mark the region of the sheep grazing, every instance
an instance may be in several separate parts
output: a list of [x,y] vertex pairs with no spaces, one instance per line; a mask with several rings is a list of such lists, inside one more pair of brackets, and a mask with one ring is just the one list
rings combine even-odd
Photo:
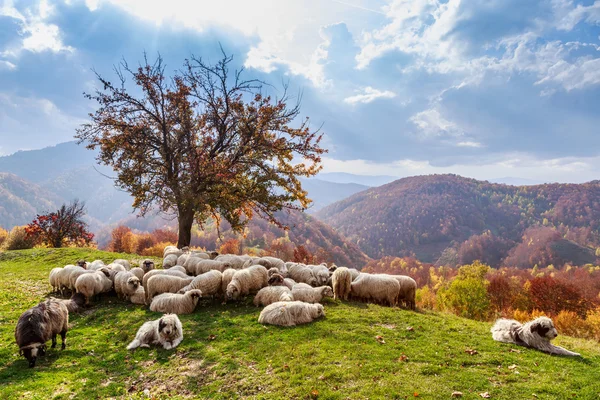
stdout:
[[398,281],[390,276],[382,275],[373,275],[364,273],[351,283],[351,295],[360,299],[367,301],[372,300],[378,303],[392,306],[396,305],[398,296],[400,292],[400,285]]
[[145,305],[146,300],[145,291],[143,286],[139,286],[134,294],[131,295],[129,299],[133,304],[141,305]]
[[64,294],[65,290],[72,290],[70,283],[70,276],[71,272],[76,270],[83,271],[85,270],[79,266],[71,265],[67,265],[57,272],[55,274],[56,283],[58,286],[60,294]]
[[274,275],[281,275],[283,278],[283,275],[278,268],[274,267],[275,268],[268,269],[267,274],[269,279]]
[[226,290],[226,298],[229,300],[235,300],[242,296],[248,295],[251,292],[256,292],[266,286],[267,286],[268,280],[267,271],[265,267],[259,265],[255,265],[248,268],[237,271],[234,275]]
[[60,288],[59,281],[59,277],[63,268],[59,267],[52,269],[49,275],[49,282],[52,287],[52,291],[54,292],[58,292]]
[[68,330],[69,312],[66,304],[50,299],[26,311],[19,317],[15,331],[15,339],[21,354],[27,359],[31,368],[35,366],[37,357],[45,355],[46,342],[52,338],[52,348],[56,348],[56,338],[57,334],[61,335],[62,342],[61,349],[65,349],[66,345],[66,334]]
[[150,305],[150,310],[156,312],[179,314],[189,314],[193,312],[197,305],[199,300],[202,296],[202,290],[194,289],[181,294],[166,293],[155,296]]
[[80,268],[76,269],[74,269],[69,272],[68,277],[68,282],[67,287],[72,291],[74,291],[75,287],[75,283],[79,276],[80,276],[87,273],[93,273],[96,271],[92,270],[87,270]]
[[145,273],[147,273],[155,268],[155,264],[153,260],[149,259],[144,259],[142,262],[141,267],[145,275]]
[[416,281],[412,278],[408,276],[402,275],[389,275],[399,281],[400,287],[400,292],[397,301],[397,305],[403,305],[411,310],[415,310],[416,304],[416,295],[417,285]]
[[147,289],[147,283],[150,278],[157,275],[164,275],[177,276],[181,278],[186,278],[188,277],[184,269],[182,272],[182,267],[174,267],[168,270],[156,269],[149,272],[144,275],[142,281],[142,285]]
[[136,292],[141,283],[140,279],[130,271],[123,272],[119,272],[115,277],[114,284],[114,288],[116,293],[119,298],[127,299]]
[[349,271],[352,277],[352,281],[353,281],[360,275],[360,271],[354,268],[348,268]]
[[150,277],[145,288],[146,294],[146,304],[150,304],[153,297],[156,295],[164,293],[176,293],[185,286],[190,284],[194,278],[190,277],[183,278],[175,276],[161,274]]
[[188,259],[188,261],[184,266],[189,274],[196,275],[200,275],[207,272],[211,270],[217,270],[221,272],[226,269],[230,268],[230,263],[216,260],[210,260],[195,258]]
[[292,279],[297,282],[302,282],[307,284],[311,286],[318,286],[318,281],[313,272],[311,268],[303,264],[294,264],[288,267],[288,276]]
[[228,286],[237,270],[231,268],[225,269],[222,274],[221,293],[224,297]]
[[308,303],[319,303],[326,297],[333,297],[334,295],[332,288],[328,286],[322,286],[314,288],[304,288],[297,285],[292,288],[292,293],[294,300],[302,301]]
[[247,267],[251,265],[252,261],[251,257],[246,255],[241,256],[229,254],[224,254],[216,257],[215,260],[223,262],[229,264],[229,268],[240,269]]
[[97,270],[105,266],[104,262],[101,260],[97,259],[87,265],[87,269],[90,270]]
[[221,292],[222,277],[222,273],[216,270],[212,270],[197,276],[186,286],[180,289],[178,293],[183,293],[194,289],[198,289],[202,291],[203,296],[214,296]]
[[179,255],[175,254],[169,254],[164,257],[163,261],[162,266],[164,269],[168,269],[176,265],[177,265],[177,260]]
[[78,277],[75,283],[75,290],[85,296],[86,300],[85,304],[88,305],[91,298],[101,293],[109,292],[113,288],[113,283],[109,278],[110,274],[107,269],[103,268],[103,269],[82,275]]
[[262,324],[268,324],[282,326],[292,326],[309,323],[316,319],[325,315],[324,309],[321,304],[312,304],[299,301],[293,301],[291,302],[279,302],[273,303],[265,307],[259,315],[258,322]]
[[119,264],[123,266],[126,270],[130,270],[131,268],[130,262],[128,260],[122,259],[116,259],[111,263],[114,264]]
[[254,298],[253,303],[256,306],[266,306],[276,302],[291,301],[295,300],[292,293],[287,287],[283,286],[268,286],[260,289]]
[[324,265],[322,264],[320,265],[308,265],[307,267],[311,269],[315,278],[316,278],[317,282],[317,284],[311,286],[321,286],[326,284],[328,279],[330,275],[328,268]]
[[129,272],[136,276],[140,281],[141,282],[145,273],[145,272],[142,268],[138,267],[134,267],[136,268],[132,268]]
[[348,300],[348,297],[351,291],[352,275],[348,268],[344,267],[339,267],[333,272],[332,279],[332,285],[334,293],[334,299]]

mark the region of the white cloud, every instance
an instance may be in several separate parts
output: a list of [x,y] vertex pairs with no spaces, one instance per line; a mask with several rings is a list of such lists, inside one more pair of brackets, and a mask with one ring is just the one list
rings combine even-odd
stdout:
[[418,113],[411,117],[410,121],[414,123],[420,130],[420,137],[425,138],[448,137],[459,137],[464,136],[464,132],[453,122],[447,119],[436,109],[429,109]]
[[17,66],[14,64],[8,61],[2,60],[0,60],[0,71],[5,70],[11,71],[16,70]]
[[388,99],[396,97],[396,94],[393,92],[388,90],[382,91],[368,86],[362,89],[362,93],[352,96],[344,98],[344,102],[348,103],[353,105],[359,103],[363,103],[365,104],[370,103],[378,99]]
[[0,9],[0,16],[7,16],[17,20],[21,27],[21,36],[24,38],[17,44],[10,44],[1,53],[6,56],[18,57],[23,50],[34,52],[38,52],[51,51],[56,53],[61,52],[71,52],[75,50],[70,46],[63,44],[60,33],[59,27],[46,21],[54,12],[53,8],[47,0],[42,0],[35,6],[27,8],[21,12],[15,8],[11,0],[6,0],[4,4]]
[[480,148],[484,146],[481,143],[473,141],[462,141],[455,144],[459,147],[463,147]]
[[522,153],[507,153],[503,154],[497,154],[491,157],[480,157],[478,164],[464,164],[458,163],[447,166],[436,166],[427,161],[404,159],[388,163],[379,163],[367,160],[358,159],[350,160],[340,160],[327,157],[323,158],[323,173],[342,172],[360,175],[388,175],[402,177],[418,175],[439,174],[451,173],[482,180],[486,180],[507,177],[515,177],[533,180],[539,182],[565,182],[580,183],[597,179],[597,170],[595,166],[600,162],[600,157],[570,157],[543,159],[530,154]]

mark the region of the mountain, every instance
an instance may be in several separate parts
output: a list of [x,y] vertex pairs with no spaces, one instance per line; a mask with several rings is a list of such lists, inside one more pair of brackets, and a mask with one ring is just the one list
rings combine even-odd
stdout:
[[302,187],[309,193],[309,197],[313,202],[307,211],[309,213],[314,213],[326,206],[369,188],[369,186],[362,185],[354,183],[337,183],[314,178],[302,179]]
[[492,183],[496,183],[517,186],[526,186],[537,185],[545,183],[545,182],[538,181],[530,179],[514,177],[504,177],[500,178],[492,179],[488,180]]
[[[355,243],[370,257],[415,255],[423,261],[435,262],[445,250],[451,248],[458,250],[461,243],[473,237],[483,244],[482,234],[488,234],[502,244],[503,257],[508,255],[507,250],[518,244],[528,228],[539,225],[557,232],[563,237],[587,248],[600,246],[600,180],[582,184],[549,184],[530,186],[512,186],[465,178],[455,175],[431,175],[406,178],[358,193],[322,209],[314,215],[335,228],[343,235]],[[549,241],[538,245],[540,251],[549,251],[546,245]],[[531,233],[537,235],[545,232],[540,231]]]
[[348,184],[351,183],[358,184],[370,187],[374,187],[383,185],[389,183],[398,179],[399,177],[383,175],[361,175],[339,172],[333,173],[319,173],[316,178],[323,180],[336,183]]

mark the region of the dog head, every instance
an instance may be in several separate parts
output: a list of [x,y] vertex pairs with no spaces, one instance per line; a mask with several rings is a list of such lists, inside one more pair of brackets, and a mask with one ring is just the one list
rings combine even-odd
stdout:
[[546,317],[540,317],[532,321],[530,326],[530,330],[532,334],[536,334],[542,338],[549,341],[557,337],[558,334],[551,319]]
[[159,335],[166,339],[170,341],[173,338],[177,335],[178,328],[176,323],[177,317],[172,314],[168,314],[160,318],[158,326]]

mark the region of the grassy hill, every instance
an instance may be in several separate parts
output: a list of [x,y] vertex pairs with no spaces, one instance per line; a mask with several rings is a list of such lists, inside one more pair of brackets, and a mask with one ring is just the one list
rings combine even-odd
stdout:
[[84,399],[114,397],[147,398],[144,389],[153,398],[205,398],[218,399],[245,398],[306,399],[427,398],[431,399],[450,398],[452,391],[461,391],[467,399],[481,398],[480,393],[488,392],[492,399],[535,398],[540,399],[599,398],[600,390],[597,373],[600,368],[600,350],[596,342],[559,337],[556,343],[584,354],[581,360],[551,356],[532,350],[491,341],[488,324],[444,314],[414,312],[352,302],[325,302],[327,317],[312,324],[293,328],[265,327],[256,322],[260,310],[246,302],[224,305],[209,301],[202,303],[194,314],[181,316],[184,329],[184,341],[175,351],[139,349],[130,353],[124,349],[143,322],[158,318],[158,314],[107,296],[81,315],[72,315],[65,351],[51,349],[34,369],[29,369],[14,342],[14,328],[19,315],[48,295],[47,275],[51,268],[64,265],[80,258],[109,260],[127,255],[80,249],[37,249],[0,253],[0,398],[80,398]]
[[[522,236],[529,227],[541,225],[558,230],[567,239],[576,241],[579,245],[596,248],[600,245],[600,180],[582,184],[549,184],[529,186],[512,186],[475,180],[454,175],[430,175],[404,178],[382,186],[366,190],[330,205],[317,212],[315,216],[333,227],[358,246],[369,256],[376,259],[385,256],[405,256],[413,253],[422,261],[435,262],[445,249],[487,231],[513,246],[522,240]],[[587,250],[582,256],[588,262],[593,262],[595,257],[588,257]],[[567,251],[556,255],[558,259],[572,254]],[[577,260],[564,259],[564,263]]]

